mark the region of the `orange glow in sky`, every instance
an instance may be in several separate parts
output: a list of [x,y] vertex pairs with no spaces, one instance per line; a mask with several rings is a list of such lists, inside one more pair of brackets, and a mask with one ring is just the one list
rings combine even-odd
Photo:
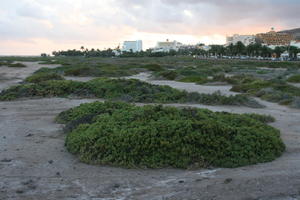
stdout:
[[55,50],[78,49],[82,46],[98,49],[113,48],[117,47],[125,40],[143,40],[144,49],[154,47],[158,41],[175,40],[185,44],[203,43],[208,44],[224,44],[227,35],[238,34],[254,34],[269,31],[272,26],[279,30],[299,27],[300,13],[300,1],[290,0],[284,1],[258,0],[246,1],[230,0],[219,1],[213,0],[205,0],[201,1],[195,0],[182,1],[178,0],[66,0],[2,0],[0,6],[0,55],[38,55],[42,53],[50,53]]

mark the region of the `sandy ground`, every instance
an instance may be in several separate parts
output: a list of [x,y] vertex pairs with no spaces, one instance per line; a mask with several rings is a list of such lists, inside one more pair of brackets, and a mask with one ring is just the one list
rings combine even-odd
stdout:
[[68,80],[78,81],[85,82],[92,80],[98,77],[80,77],[68,76],[64,76],[65,79]]
[[37,99],[8,102],[0,102],[0,199],[34,200],[47,199],[80,199],[84,200],[141,199],[158,200],[162,199],[183,200],[213,199],[236,200],[242,199],[249,200],[295,200],[300,198],[300,111],[266,102],[261,102],[268,107],[261,109],[255,109],[242,107],[224,106],[210,106],[173,104],[173,106],[192,106],[211,109],[217,111],[224,111],[240,113],[253,112],[273,115],[278,120],[271,125],[281,130],[283,139],[288,148],[283,156],[272,162],[232,169],[215,168],[211,169],[195,170],[161,169],[154,170],[132,169],[127,169],[105,166],[94,166],[80,163],[76,157],[66,152],[64,145],[65,134],[62,133],[62,125],[54,123],[54,118],[59,112],[86,102],[91,102],[96,100],[50,98],[52,99]]
[[0,91],[10,86],[18,84],[20,82],[30,75],[35,71],[43,67],[52,68],[58,67],[60,65],[41,65],[37,63],[39,62],[19,62],[17,63],[22,63],[26,65],[28,67],[24,68],[18,68],[6,67],[4,66],[0,67]]
[[300,83],[288,83],[296,87],[300,87]]
[[149,73],[141,73],[133,76],[127,77],[125,78],[132,78],[137,79],[148,82],[149,83],[157,85],[167,85],[178,89],[185,90],[189,92],[209,93],[213,93],[214,92],[219,91],[224,95],[233,95],[238,93],[232,92],[230,90],[232,86],[230,85],[200,85],[193,83],[186,83],[173,81],[165,80],[159,80],[151,79],[151,77]]

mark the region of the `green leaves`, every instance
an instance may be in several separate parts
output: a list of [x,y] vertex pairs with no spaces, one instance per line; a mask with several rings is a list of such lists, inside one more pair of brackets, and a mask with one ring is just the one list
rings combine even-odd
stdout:
[[[191,166],[204,167],[210,165],[221,167],[235,167],[270,161],[281,155],[285,148],[284,144],[280,138],[280,132],[276,129],[263,122],[271,121],[269,116],[262,116],[255,114],[232,114],[223,112],[219,113],[215,113],[205,109],[178,109],[173,107],[153,106],[146,106],[140,107],[124,103],[104,102],[106,103],[94,102],[96,103],[83,104],[78,107],[62,112],[56,119],[67,124],[75,123],[72,130],[68,134],[66,140],[67,149],[72,153],[78,155],[81,160],[88,163],[99,164],[106,164],[127,167],[140,167],[157,168],[166,167],[187,168]],[[86,116],[94,116],[92,120],[81,122],[77,120]]]
[[209,94],[190,93],[172,88],[168,86],[162,86],[154,85],[134,79],[116,79],[100,78],[85,82],[65,80],[54,80],[40,81],[48,77],[41,74],[47,72],[41,72],[36,74],[27,81],[37,82],[33,84],[25,84],[10,88],[1,92],[0,95],[0,100],[11,100],[24,97],[51,97],[55,96],[62,97],[66,97],[70,95],[82,97],[91,97],[104,98],[110,100],[114,100],[130,102],[153,103],[176,103],[189,102],[206,104],[211,105],[243,105],[251,107],[262,107],[259,103],[245,96],[240,95],[230,96],[224,96],[219,93]]
[[34,74],[30,76],[25,79],[25,82],[32,83],[39,83],[44,81],[53,80],[64,80],[64,78],[60,75],[56,73],[50,72],[40,72],[38,73],[34,73]]

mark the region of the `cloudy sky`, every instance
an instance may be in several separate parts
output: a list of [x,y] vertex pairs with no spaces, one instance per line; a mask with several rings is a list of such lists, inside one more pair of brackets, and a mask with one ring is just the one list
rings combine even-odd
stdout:
[[0,55],[35,55],[45,52],[49,53],[54,50],[71,49],[78,48],[82,45],[89,48],[97,48],[102,49],[110,47],[115,47],[124,40],[143,40],[145,48],[153,46],[159,41],[169,39],[191,44],[201,42],[208,44],[224,43],[226,35],[237,33],[244,34],[251,34],[268,31],[272,26],[277,30],[300,27],[300,0],[1,0],[0,5]]

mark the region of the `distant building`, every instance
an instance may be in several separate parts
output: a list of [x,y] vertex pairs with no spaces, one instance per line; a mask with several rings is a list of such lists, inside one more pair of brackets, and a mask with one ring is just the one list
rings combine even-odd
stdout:
[[289,55],[288,51],[286,51],[280,55],[280,59],[283,60],[288,60],[289,56]]
[[274,28],[272,28],[272,29],[270,32],[257,34],[256,36],[258,41],[263,44],[270,46],[285,46],[290,45],[291,41],[293,40],[293,36],[291,34],[285,33],[278,33],[274,31]]
[[208,51],[212,48],[211,47],[210,45],[203,45],[205,46],[201,46],[200,49],[207,51]]
[[226,45],[228,46],[232,44],[234,45],[238,42],[240,41],[241,42],[246,46],[247,46],[256,42],[256,37],[253,35],[243,35],[235,34],[232,36],[230,36],[226,38]]
[[292,35],[294,40],[300,40],[300,28],[295,28],[297,29],[293,29],[281,31],[277,32],[279,33],[284,33]]
[[122,49],[122,51],[130,52],[130,51],[134,52],[138,52],[142,51],[142,40],[139,40],[135,41],[124,41]]
[[181,46],[183,46],[183,44],[179,42],[175,41],[171,41],[167,40],[163,42],[158,42],[156,47],[155,47],[153,52],[170,52],[168,51],[173,50],[178,51]]
[[115,55],[116,56],[120,56],[121,55],[121,51],[118,49],[116,49],[112,51]]
[[300,48],[300,40],[295,41],[297,40],[293,40],[292,42],[291,40],[290,46],[294,46],[298,48]]

